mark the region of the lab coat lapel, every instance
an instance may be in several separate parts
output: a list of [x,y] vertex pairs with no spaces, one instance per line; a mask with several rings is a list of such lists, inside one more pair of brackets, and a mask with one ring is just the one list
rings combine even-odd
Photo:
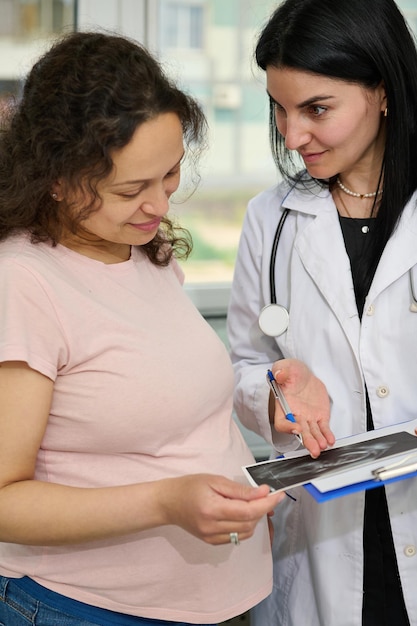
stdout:
[[[320,198],[316,198],[315,207],[315,216],[304,229],[300,229],[295,241],[295,247],[304,266],[324,298],[338,319],[352,345],[357,345],[357,341],[360,325],[356,303],[349,259],[346,250],[336,208],[330,194]],[[298,217],[302,220],[301,212]]]
[[415,195],[404,210],[401,220],[397,228],[388,242],[382,255],[372,284],[367,299],[365,306],[371,304],[379,294],[411,268],[417,264],[417,214],[415,204],[417,196]]

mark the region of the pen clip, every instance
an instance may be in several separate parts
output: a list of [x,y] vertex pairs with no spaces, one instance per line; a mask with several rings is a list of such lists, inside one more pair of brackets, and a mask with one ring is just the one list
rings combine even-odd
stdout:
[[[417,454],[413,453],[406,456],[398,461],[382,467],[376,469],[371,472],[375,476],[375,480],[379,480],[381,481],[400,476],[410,473],[417,470]],[[414,462],[407,464],[411,459],[415,459]]]

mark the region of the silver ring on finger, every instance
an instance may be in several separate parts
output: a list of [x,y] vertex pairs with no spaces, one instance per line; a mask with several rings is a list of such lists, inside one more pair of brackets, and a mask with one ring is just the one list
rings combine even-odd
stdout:
[[236,546],[240,544],[238,532],[232,532],[229,534],[230,538],[230,542],[234,545],[236,545]]

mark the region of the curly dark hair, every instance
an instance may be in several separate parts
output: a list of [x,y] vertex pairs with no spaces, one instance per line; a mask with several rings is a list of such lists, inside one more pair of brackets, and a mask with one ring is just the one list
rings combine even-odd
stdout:
[[[186,149],[194,164],[205,142],[207,124],[203,111],[197,102],[168,79],[160,65],[145,48],[128,38],[106,33],[80,32],[66,35],[58,40],[33,67],[25,82],[22,97],[3,119],[0,135],[0,241],[16,231],[29,231],[34,242],[49,241],[54,245],[58,243],[65,227],[75,234],[81,222],[101,203],[97,191],[97,183],[110,174],[113,166],[112,153],[128,144],[138,126],[164,113],[176,113],[181,121]],[[155,265],[166,265],[174,252],[177,257],[186,258],[192,249],[191,237],[186,230],[175,226],[171,220],[164,218],[160,229],[152,241],[141,247]],[[52,199],[51,192],[58,179],[75,189],[88,189],[89,202],[75,219],[66,208]]]

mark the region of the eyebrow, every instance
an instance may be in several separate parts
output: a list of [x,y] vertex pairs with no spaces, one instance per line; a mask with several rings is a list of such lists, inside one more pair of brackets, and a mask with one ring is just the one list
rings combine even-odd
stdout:
[[[111,189],[127,185],[136,185],[145,183],[149,181],[151,179],[137,179],[135,180],[128,180],[119,182],[112,184],[109,188]],[[168,171],[171,171],[180,165],[184,157],[185,153],[186,152],[184,152],[179,160],[171,167],[170,167]]]
[[[297,103],[297,108],[301,109],[307,106],[309,106],[319,101],[321,102],[332,99],[335,97],[330,95],[318,94],[320,95],[313,96],[298,104]],[[274,103],[279,104],[272,96],[267,90],[267,93],[269,97]]]

